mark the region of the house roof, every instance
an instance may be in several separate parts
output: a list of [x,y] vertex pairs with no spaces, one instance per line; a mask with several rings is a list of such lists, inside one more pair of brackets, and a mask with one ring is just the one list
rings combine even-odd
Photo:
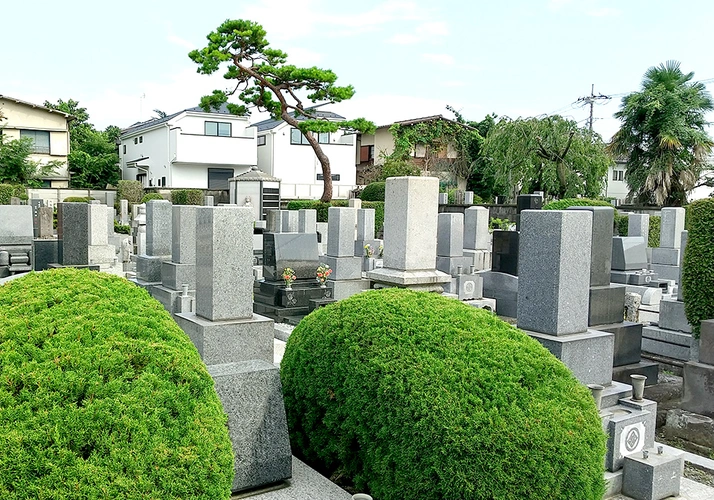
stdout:
[[[137,122],[122,130],[120,135],[130,135],[135,133],[169,121],[181,114],[187,112],[197,112],[206,113],[199,105],[195,107],[189,108],[174,113],[162,118],[155,118],[142,122]],[[218,110],[212,110],[208,112],[212,114],[227,115],[232,115],[227,108],[227,104],[223,104]]]
[[393,124],[406,125],[413,125],[419,123],[437,120],[442,120],[454,123],[465,127],[466,128],[473,128],[468,125],[461,123],[455,121],[444,117],[442,114],[436,115],[406,120],[398,121],[389,124],[377,126],[377,129],[390,128]]
[[57,113],[64,116],[68,120],[73,120],[77,118],[70,114],[54,109],[45,106],[32,103],[15,98],[5,95],[0,94],[0,99],[3,99],[34,108],[40,109],[52,113]]
[[[305,109],[310,112],[317,118],[321,118],[327,120],[345,120],[345,117],[330,111],[317,110],[316,108],[324,105],[324,104]],[[276,120],[271,118],[253,124],[251,125],[257,127],[257,132],[274,129],[285,121],[281,120]],[[299,122],[309,119],[303,115],[296,117]],[[294,117],[295,117],[295,112],[289,114]]]

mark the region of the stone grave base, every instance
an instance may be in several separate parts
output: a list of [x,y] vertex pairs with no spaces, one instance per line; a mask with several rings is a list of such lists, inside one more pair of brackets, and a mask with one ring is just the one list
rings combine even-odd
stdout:
[[600,324],[595,327],[598,331],[602,331],[614,334],[615,338],[614,343],[613,366],[621,366],[641,362],[642,324],[628,321],[621,321],[613,324]]
[[33,259],[33,270],[38,271],[49,269],[49,264],[60,262],[60,244],[59,240],[53,239],[35,239],[33,242],[33,249],[32,253]]
[[195,289],[196,283],[196,279],[195,264],[182,264],[169,261],[171,262],[163,262],[161,270],[162,283],[169,289],[180,290],[183,284],[188,284],[190,289]]
[[483,295],[487,298],[492,298],[496,300],[496,313],[501,316],[516,318],[517,314],[517,305],[518,277],[505,273],[490,271],[486,271],[477,273],[483,278]]
[[128,279],[130,281],[140,287],[145,289],[151,294],[153,288],[157,286],[161,286],[161,281],[155,282],[149,282],[139,278],[140,277],[136,276]]
[[630,383],[632,374],[644,375],[647,377],[646,384],[648,386],[655,385],[658,383],[659,363],[648,361],[641,361],[636,363],[614,367],[612,377],[614,381],[625,383]]
[[610,407],[616,405],[622,398],[630,398],[632,394],[632,386],[628,384],[618,382],[613,380],[611,384],[604,386],[604,390],[602,396],[602,400],[601,407],[604,408]]
[[332,299],[337,300],[345,299],[351,296],[369,289],[370,287],[370,281],[366,279],[355,279],[353,280],[340,280],[334,281],[328,280],[327,284],[328,288],[332,290]]
[[[173,314],[181,311],[179,306],[178,299],[182,294],[182,290],[174,290],[162,285],[158,285],[151,288],[150,293],[152,297],[159,301],[169,313]],[[195,297],[195,290],[189,290],[189,295]]]
[[679,281],[679,274],[680,270],[679,266],[675,265],[651,264],[649,266],[650,270],[658,274],[658,278],[662,279],[672,280]]
[[684,363],[683,376],[683,382],[684,382],[681,408],[689,412],[695,413],[709,417],[714,417],[714,366],[698,362],[692,362]]
[[451,277],[447,274],[436,270],[415,270],[405,271],[387,268],[379,268],[367,273],[367,278],[375,283],[375,288],[396,287],[409,289],[419,291],[443,292],[443,284],[449,282]]
[[589,292],[589,301],[588,324],[590,326],[622,322],[624,315],[625,287],[621,285],[611,285],[603,286],[590,287]]
[[605,458],[605,466],[607,471],[614,472],[621,469],[626,455],[639,452],[654,445],[656,414],[656,403],[648,400],[641,401],[641,405],[634,405],[627,404],[627,400],[621,400],[620,404],[607,408],[603,408],[600,413],[603,425],[608,435],[607,450]]
[[225,412],[228,416],[228,429],[234,454],[234,477],[232,485],[232,493],[260,487],[289,479],[292,474],[292,458],[286,417],[281,390],[279,370],[273,363],[260,360],[246,360],[248,361],[211,365],[206,368],[214,381],[215,388]]
[[678,331],[668,330],[655,326],[648,326],[643,328],[642,333],[642,351],[669,358],[675,359],[681,361],[688,361],[695,358],[692,354],[692,347],[696,348],[698,344],[694,342],[691,334]]
[[537,340],[568,367],[582,384],[599,384],[605,386],[610,385],[612,378],[612,358],[614,346],[614,334],[595,330],[589,330],[586,332],[560,336],[556,336],[529,331],[525,331],[528,335]]
[[362,275],[362,258],[358,257],[345,257],[323,256],[320,260],[331,268],[333,272],[331,276],[333,278],[341,280],[349,280],[360,279]]
[[686,333],[691,333],[691,326],[686,318],[684,302],[676,300],[664,299],[659,302],[659,318],[658,325],[661,329],[680,331]]
[[273,364],[273,345],[274,331],[273,320],[256,314],[250,318],[212,322],[193,313],[180,313],[174,315],[176,322],[189,337],[197,349],[202,359],[206,365],[237,362],[246,360],[259,359]]
[[170,261],[171,256],[156,256],[140,255],[136,257],[136,263],[137,277],[146,282],[161,282],[161,272],[163,261]]

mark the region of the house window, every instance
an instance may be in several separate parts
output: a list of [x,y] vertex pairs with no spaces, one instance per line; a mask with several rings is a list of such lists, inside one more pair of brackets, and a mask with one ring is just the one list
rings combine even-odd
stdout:
[[234,176],[234,169],[230,169],[208,168],[208,189],[223,190],[229,190],[229,184],[228,180]]
[[20,134],[21,138],[27,137],[31,138],[33,142],[32,147],[32,153],[46,154],[50,154],[50,135],[49,131],[20,130]]
[[623,181],[624,179],[624,170],[613,170],[613,175],[612,180],[615,181]]
[[[334,181],[340,181],[340,174],[332,174],[330,178]],[[324,175],[320,173],[318,173],[317,176],[317,180],[321,181],[324,180]]]
[[266,137],[265,135],[263,136],[258,136],[257,139],[257,146],[262,146],[266,144]]
[[161,181],[161,186],[164,187],[166,186],[166,177],[164,176],[162,176]]
[[126,145],[123,145],[123,154],[126,154]]
[[143,136],[139,136],[139,143],[143,143]]
[[[309,143],[306,137],[302,133],[299,129],[295,128],[291,128],[290,137],[290,143],[298,145],[308,145]],[[317,133],[318,143],[323,144],[329,144],[330,140],[329,139],[330,134],[326,132],[324,133]]]
[[206,121],[204,128],[204,134],[208,136],[213,136],[228,137],[232,136],[231,123],[227,122],[218,122]]
[[361,146],[360,149],[360,162],[366,162],[371,160],[374,159],[374,145],[369,145],[365,146]]
[[138,144],[138,139],[136,136],[134,139],[134,143],[135,145]]

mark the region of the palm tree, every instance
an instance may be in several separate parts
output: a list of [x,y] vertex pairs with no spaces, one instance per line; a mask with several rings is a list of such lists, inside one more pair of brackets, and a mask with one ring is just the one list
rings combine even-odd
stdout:
[[662,205],[679,206],[685,203],[687,194],[695,185],[705,165],[714,143],[705,130],[705,113],[714,109],[714,101],[702,83],[692,81],[694,72],[685,74],[681,71],[679,62],[670,60],[656,67],[650,67],[644,75],[641,91],[624,96],[620,109],[614,116],[622,121],[621,127],[608,146],[613,155],[627,159],[626,179],[632,196],[640,202]]

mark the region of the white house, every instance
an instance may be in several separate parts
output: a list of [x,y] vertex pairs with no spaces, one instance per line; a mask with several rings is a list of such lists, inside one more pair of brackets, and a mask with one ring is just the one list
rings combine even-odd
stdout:
[[[257,164],[259,169],[271,176],[281,179],[281,199],[319,199],[323,192],[323,180],[322,167],[312,148],[300,131],[281,120],[268,119],[254,124],[257,129]],[[333,133],[317,133],[319,143],[330,161],[333,186],[333,198],[348,198],[350,191],[356,188],[355,149],[355,135],[340,131]],[[330,120],[341,121],[345,118],[330,111],[314,110],[315,117]],[[304,116],[297,119],[304,120]]]
[[604,196],[610,198],[614,198],[616,204],[624,203],[629,193],[629,188],[625,180],[626,162],[624,159],[617,159],[615,163],[608,167]]
[[230,114],[225,106],[219,111],[204,112],[200,107],[191,108],[160,118],[138,123],[123,130],[120,139],[119,151],[123,179],[140,180],[145,187],[189,188],[210,189],[228,189],[228,179],[246,172],[257,163],[256,129],[249,124],[248,118]]
[[58,166],[54,172],[41,179],[44,188],[67,188],[69,183],[69,176],[67,159],[70,149],[69,122],[75,118],[66,113],[0,94],[0,133],[10,139],[30,138],[33,142],[32,151],[30,159],[42,164],[53,162]]

